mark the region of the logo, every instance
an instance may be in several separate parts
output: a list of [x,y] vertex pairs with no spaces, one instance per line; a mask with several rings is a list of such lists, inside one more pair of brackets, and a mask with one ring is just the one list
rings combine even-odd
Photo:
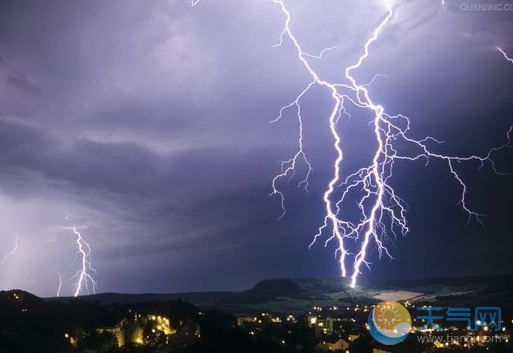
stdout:
[[412,324],[411,316],[406,308],[397,302],[389,301],[378,304],[371,312],[368,319],[369,330],[372,336],[379,342],[386,345],[394,345],[404,340],[411,330]]
[[501,313],[501,308],[497,307],[475,307],[473,319],[471,307],[448,307],[445,313],[445,317],[443,312],[434,315],[433,311],[439,312],[443,310],[443,307],[429,307],[423,306],[416,309],[422,311],[426,314],[415,317],[418,320],[422,320],[425,324],[416,331],[421,331],[431,329],[437,331],[442,331],[443,329],[433,321],[446,319],[444,321],[458,321],[466,324],[468,330],[477,332],[482,328],[487,331],[489,330],[500,331],[502,326]]

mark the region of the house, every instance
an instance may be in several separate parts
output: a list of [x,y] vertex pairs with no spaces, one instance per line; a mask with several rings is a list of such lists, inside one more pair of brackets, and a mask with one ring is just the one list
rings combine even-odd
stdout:
[[392,353],[388,351],[387,351],[377,348],[373,348],[373,353]]
[[317,345],[315,351],[333,351],[340,350],[344,351],[348,349],[350,344],[349,340],[345,338],[341,337],[337,334],[333,334],[329,335],[324,335],[320,336],[320,341]]

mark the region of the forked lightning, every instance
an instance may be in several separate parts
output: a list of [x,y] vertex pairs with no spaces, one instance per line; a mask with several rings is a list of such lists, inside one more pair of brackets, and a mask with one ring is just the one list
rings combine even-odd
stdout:
[[[293,157],[281,163],[281,172],[272,179],[272,194],[279,197],[282,210],[281,218],[286,214],[284,193],[278,188],[282,181],[290,179],[294,173],[298,172],[298,166],[306,167],[306,172],[299,185],[306,188],[312,168],[304,150],[303,129],[303,117],[301,113],[301,100],[315,85],[324,87],[334,101],[327,119],[336,156],[332,164],[333,173],[323,195],[325,210],[324,220],[313,240],[310,247],[321,237],[326,235],[325,247],[331,240],[336,242],[336,251],[342,276],[350,276],[351,287],[355,287],[363,265],[369,267],[368,251],[375,246],[380,257],[384,254],[393,258],[386,246],[387,240],[399,234],[404,235],[409,231],[406,215],[406,205],[391,186],[390,181],[393,176],[394,162],[398,160],[412,161],[437,159],[443,162],[460,187],[460,205],[469,217],[480,222],[480,215],[471,208],[467,201],[467,185],[455,167],[457,163],[475,161],[481,166],[488,164],[495,172],[499,173],[491,157],[493,153],[510,145],[512,127],[506,134],[504,144],[491,149],[484,155],[457,156],[435,153],[429,146],[438,145],[439,141],[430,136],[420,139],[412,138],[409,133],[410,119],[403,114],[391,115],[386,112],[383,106],[374,102],[368,89],[369,83],[358,82],[354,74],[371,54],[371,47],[394,15],[393,8],[386,4],[386,12],[383,19],[362,46],[362,53],[354,64],[347,66],[344,71],[344,82],[334,82],[321,77],[309,62],[310,58],[321,58],[306,53],[291,28],[292,17],[282,0],[272,0],[280,9],[285,19],[278,46],[288,39],[293,45],[298,59],[311,77],[311,81],[296,97],[291,103],[282,107],[277,118],[273,122],[280,120],[285,110],[295,109],[299,127],[298,148]],[[345,172],[341,136],[337,129],[337,123],[342,114],[347,114],[348,107],[370,112],[372,116],[371,126],[376,145],[372,158],[367,166],[352,173]],[[411,146],[414,152],[410,154],[402,154],[399,150],[399,144]],[[355,211],[348,211],[348,207],[355,207],[359,217],[349,217]],[[356,248],[355,254],[349,251],[348,244]],[[501,49],[497,48],[507,60],[511,60]],[[345,151],[352,154],[357,151]]]

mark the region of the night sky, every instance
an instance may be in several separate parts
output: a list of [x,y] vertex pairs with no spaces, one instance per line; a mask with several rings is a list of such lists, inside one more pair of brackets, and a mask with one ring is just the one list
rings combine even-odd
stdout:
[[[54,296],[62,279],[61,295],[72,295],[80,263],[73,226],[89,244],[98,292],[167,292],[247,289],[262,279],[280,277],[331,277],[340,275],[333,242],[324,247],[325,234],[309,250],[308,246],[324,218],[323,194],[333,173],[334,149],[327,118],[334,105],[328,90],[315,86],[301,99],[305,151],[313,168],[308,191],[297,187],[304,170],[278,184],[284,194],[287,212],[281,220],[280,198],[271,195],[273,177],[280,172],[280,161],[289,159],[297,152],[299,127],[294,110],[287,110],[279,121],[270,123],[312,81],[288,38],[278,46],[285,19],[278,5],[268,0],[201,1],[194,7],[187,0],[39,1],[2,0],[0,10],[0,289],[22,288],[41,296]],[[436,151],[452,155],[486,155],[489,149],[506,143],[506,133],[513,122],[513,67],[495,47],[513,56],[513,11],[470,11],[472,2],[417,0],[394,5],[394,15],[370,50],[370,55],[354,75],[361,82],[369,82],[380,73],[369,88],[375,102],[383,105],[388,113],[410,116],[412,137],[432,136],[443,142]],[[475,161],[456,165],[468,186],[467,205],[483,215],[481,224],[460,209],[461,187],[441,161],[397,162],[390,183],[408,206],[409,234],[392,238],[386,243],[395,260],[379,259],[374,243],[369,249],[370,270],[364,267],[361,277],[367,280],[500,274],[512,273],[513,175],[495,175],[488,164],[481,168]],[[292,16],[290,26],[305,51],[316,56],[325,48],[336,47],[319,58],[307,58],[322,78],[343,83],[344,68],[356,62],[365,43],[387,12],[381,1],[284,1]],[[369,152],[375,147],[369,115],[354,109],[351,118],[344,116],[337,123],[344,151],[343,171],[351,172],[368,163]],[[500,171],[513,173],[513,149],[504,149],[491,155]]]

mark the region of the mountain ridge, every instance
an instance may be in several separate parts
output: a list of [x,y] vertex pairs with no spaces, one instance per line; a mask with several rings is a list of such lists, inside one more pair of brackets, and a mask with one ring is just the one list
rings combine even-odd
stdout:
[[[103,293],[80,296],[79,300],[97,301],[102,304],[123,303],[137,303],[155,301],[164,301],[180,299],[199,305],[211,305],[223,308],[234,306],[262,306],[269,303],[277,307],[294,301],[304,306],[316,302],[330,302],[342,304],[367,304],[380,302],[388,297],[418,300],[431,301],[439,297],[445,300],[449,298],[463,299],[468,297],[495,298],[502,298],[503,294],[513,296],[513,275],[490,276],[444,277],[435,278],[400,280],[361,281],[355,288],[351,288],[348,278],[332,277],[322,278],[273,278],[260,281],[251,288],[239,292],[227,291],[186,292],[178,293],[143,293],[139,294],[119,293]],[[46,301],[57,300],[67,301],[77,299],[74,297],[53,297],[42,299]]]

